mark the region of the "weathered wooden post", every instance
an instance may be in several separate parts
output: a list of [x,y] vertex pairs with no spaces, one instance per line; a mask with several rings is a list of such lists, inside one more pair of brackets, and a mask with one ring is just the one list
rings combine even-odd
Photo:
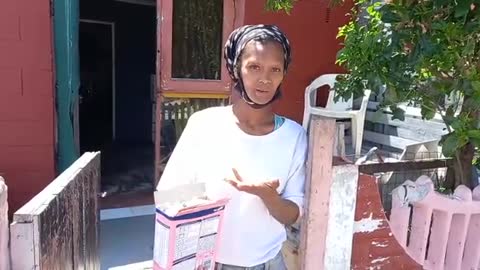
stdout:
[[395,269],[416,270],[421,268],[398,243],[392,233],[380,199],[378,185],[374,176],[358,173],[366,169],[349,163],[337,157],[333,157],[336,128],[334,119],[318,117],[314,116],[310,125],[305,212],[300,229],[301,237],[299,255],[296,262],[293,253],[284,252],[291,256],[285,256],[292,270],[300,269],[305,270]]
[[8,189],[3,178],[0,175],[0,270],[10,270],[9,262],[10,264],[10,253],[8,248],[9,238],[9,231],[8,212],[8,208],[7,195]]
[[358,171],[357,166],[345,163],[333,166],[333,158],[336,129],[336,119],[313,116],[309,134],[309,149],[307,169],[306,204],[306,209],[301,228],[300,254],[300,269],[307,270],[336,269],[334,270],[350,269],[351,265],[352,244],[356,201]]
[[14,214],[13,221],[10,228],[11,246],[12,270],[34,269],[39,270],[59,269],[66,270],[82,269],[87,270],[100,270],[99,251],[99,209],[97,195],[99,191],[100,169],[100,153],[86,153],[37,195]]

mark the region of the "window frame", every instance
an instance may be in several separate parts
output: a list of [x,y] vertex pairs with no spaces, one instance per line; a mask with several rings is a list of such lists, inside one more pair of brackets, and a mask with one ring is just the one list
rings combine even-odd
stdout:
[[[221,59],[221,71],[220,80],[172,78],[172,60],[173,26],[173,0],[157,0],[158,25],[157,32],[157,68],[161,71],[156,73],[159,78],[159,90],[166,95],[176,93],[189,94],[226,94],[230,93],[231,81],[225,66],[225,61],[222,54]],[[223,14],[222,37],[222,53],[223,51],[223,46],[228,38],[229,34],[243,21],[243,3],[239,3],[245,0],[223,0]],[[242,16],[238,16],[239,10]]]

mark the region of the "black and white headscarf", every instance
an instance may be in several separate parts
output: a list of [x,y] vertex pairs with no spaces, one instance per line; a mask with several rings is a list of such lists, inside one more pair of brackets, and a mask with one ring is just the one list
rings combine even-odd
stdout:
[[286,72],[291,60],[291,50],[289,41],[285,34],[275,25],[268,25],[260,24],[258,25],[245,25],[234,30],[230,35],[225,45],[224,52],[224,57],[226,61],[226,66],[230,76],[236,84],[238,90],[240,90],[243,98],[248,104],[255,105],[258,107],[262,107],[267,105],[274,101],[279,95],[279,89],[277,89],[277,93],[271,101],[266,104],[256,104],[249,98],[245,91],[241,77],[239,73],[238,62],[243,50],[249,41],[254,40],[273,40],[277,42],[282,46],[284,53],[284,71]]

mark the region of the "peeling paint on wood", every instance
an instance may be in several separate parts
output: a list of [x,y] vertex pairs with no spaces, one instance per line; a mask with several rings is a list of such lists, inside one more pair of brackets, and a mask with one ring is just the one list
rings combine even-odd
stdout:
[[353,238],[353,249],[351,265],[351,269],[358,270],[373,269],[419,270],[423,268],[411,258],[404,249],[397,241],[393,235],[388,222],[385,216],[379,193],[378,186],[376,180],[373,176],[365,175],[360,175],[357,196],[357,202],[355,220],[357,226]]
[[36,269],[41,270],[60,269],[64,270],[75,269],[95,270],[99,269],[98,238],[99,212],[97,196],[99,189],[100,167],[100,153],[86,153],[69,168],[23,207],[14,214],[14,222],[11,227],[12,251],[12,269]]
[[374,219],[372,218],[373,214],[371,213],[369,217],[367,218],[362,219],[358,221],[355,221],[354,228],[354,232],[357,233],[361,232],[365,233],[369,232],[373,232],[381,227],[383,221],[378,219]]
[[352,242],[354,230],[354,219],[356,206],[358,175],[358,167],[354,165],[333,166],[333,181],[330,190],[329,215],[327,219],[328,227],[325,245],[326,245],[325,252],[324,269],[349,270],[350,268],[352,249]]
[[305,214],[303,218],[301,230],[300,257],[301,270],[319,270],[323,269],[328,222],[324,222],[328,219],[329,212],[330,190],[332,183],[333,146],[335,130],[335,120],[316,116],[313,116],[310,127],[309,140],[309,148],[307,170]]

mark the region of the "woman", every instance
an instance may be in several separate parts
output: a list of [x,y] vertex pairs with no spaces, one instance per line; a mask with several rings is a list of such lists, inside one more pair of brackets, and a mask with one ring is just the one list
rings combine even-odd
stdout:
[[274,114],[272,106],[274,101],[280,97],[280,87],[290,62],[290,47],[287,37],[274,25],[247,25],[234,30],[226,43],[224,54],[229,72],[239,97],[234,101],[232,106],[211,108],[198,112],[191,116],[185,129],[171,156],[159,183],[158,189],[166,189],[175,185],[198,182],[205,182],[208,196],[215,198],[229,197],[230,201],[225,209],[216,269],[226,270],[233,269],[260,269],[281,270],[286,269],[281,253],[282,244],[286,239],[285,225],[293,224],[301,215],[304,197],[305,163],[307,144],[306,136],[302,127],[293,121]]

